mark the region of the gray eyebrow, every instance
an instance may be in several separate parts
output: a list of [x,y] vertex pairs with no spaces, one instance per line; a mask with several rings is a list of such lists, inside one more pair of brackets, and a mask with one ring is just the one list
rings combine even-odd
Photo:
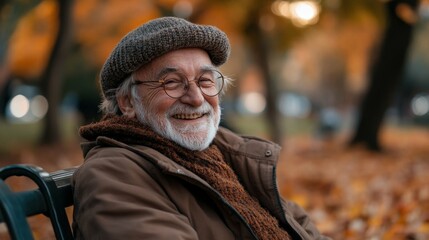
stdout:
[[201,67],[202,72],[203,71],[216,70],[217,70],[217,68],[211,65],[205,65]]
[[161,68],[161,72],[160,70],[156,75],[156,79],[159,79],[165,75],[172,72],[177,72],[178,70],[177,68],[173,67],[166,67],[162,69]]

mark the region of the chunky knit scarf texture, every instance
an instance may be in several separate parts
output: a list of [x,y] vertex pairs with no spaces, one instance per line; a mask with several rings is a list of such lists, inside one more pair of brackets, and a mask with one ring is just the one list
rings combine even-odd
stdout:
[[130,144],[135,144],[144,145],[155,149],[194,173],[206,181],[226,199],[230,205],[240,213],[252,229],[259,239],[269,240],[282,239],[291,239],[288,233],[280,227],[278,221],[266,210],[259,204],[258,200],[250,195],[244,188],[232,168],[225,162],[222,154],[216,145],[212,144],[209,148],[203,151],[192,151],[184,148],[171,141],[160,136],[136,120],[124,117],[112,116],[104,119],[97,123],[91,124],[80,128],[80,135],[86,139],[90,140],[94,140],[99,136],[106,136]]

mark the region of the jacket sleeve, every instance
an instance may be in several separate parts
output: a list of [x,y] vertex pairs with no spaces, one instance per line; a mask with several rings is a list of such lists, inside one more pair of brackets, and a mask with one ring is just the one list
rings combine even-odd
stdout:
[[325,240],[330,240],[331,238],[324,236],[318,231],[316,227],[307,214],[300,206],[295,203],[291,201],[283,200],[282,203],[284,208],[287,209],[288,214],[286,214],[286,218],[287,218],[289,223],[293,224],[297,224],[300,226],[295,226],[295,229],[304,229],[307,236],[304,237],[304,239]]
[[74,176],[74,199],[75,199],[73,228],[76,239],[124,239],[128,240],[137,239],[198,239],[197,234],[190,224],[187,218],[180,214],[175,206],[162,189],[152,177],[135,163],[129,159],[133,157],[131,152],[116,147],[114,151],[100,151],[88,157],[85,162],[77,171]]

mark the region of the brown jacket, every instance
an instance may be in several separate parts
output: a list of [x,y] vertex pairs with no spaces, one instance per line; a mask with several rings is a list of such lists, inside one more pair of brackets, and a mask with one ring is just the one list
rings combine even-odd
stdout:
[[[96,142],[83,143],[85,161],[75,174],[73,179],[75,201],[73,226],[76,239],[129,239],[194,239],[209,240],[256,239],[249,227],[238,213],[215,190],[199,177],[157,151],[144,146],[131,146],[106,137],[98,137]],[[222,128],[216,137],[215,142],[240,179],[246,190],[260,201],[261,205],[271,212],[294,239],[327,239],[317,231],[304,211],[297,205],[289,201],[284,201],[280,198],[276,184],[275,167],[280,149],[278,145],[256,138],[238,136]]]

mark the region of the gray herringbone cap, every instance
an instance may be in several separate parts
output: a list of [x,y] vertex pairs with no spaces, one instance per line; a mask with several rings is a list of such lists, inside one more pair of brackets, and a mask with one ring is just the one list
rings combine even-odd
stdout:
[[100,78],[100,82],[103,93],[106,96],[115,93],[111,91],[118,87],[126,77],[143,65],[164,54],[171,51],[184,48],[200,48],[205,50],[208,54],[212,62],[215,66],[219,66],[226,62],[230,52],[230,45],[226,34],[214,26],[194,24],[184,19],[173,17],[162,17],[148,22],[129,32],[115,47],[101,69]]

